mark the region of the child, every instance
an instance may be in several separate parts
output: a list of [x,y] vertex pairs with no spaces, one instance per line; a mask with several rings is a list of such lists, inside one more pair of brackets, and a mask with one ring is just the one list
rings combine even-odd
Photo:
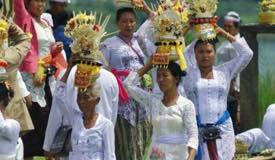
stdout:
[[20,126],[19,122],[15,121],[16,120],[6,118],[5,109],[7,106],[10,100],[13,96],[13,91],[8,88],[5,82],[0,82],[0,147],[0,159],[3,160],[15,160],[16,154],[16,150],[17,142],[19,138]]

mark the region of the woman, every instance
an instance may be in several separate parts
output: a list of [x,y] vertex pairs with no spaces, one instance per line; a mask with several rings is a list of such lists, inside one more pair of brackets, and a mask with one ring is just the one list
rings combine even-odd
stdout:
[[100,100],[100,85],[96,82],[87,88],[87,91],[83,92],[78,92],[76,100],[78,106],[75,106],[66,99],[71,98],[66,95],[66,85],[69,74],[72,68],[72,62],[68,67],[68,68],[61,80],[57,82],[56,90],[54,95],[58,100],[61,104],[61,111],[69,117],[72,127],[72,134],[71,138],[72,148],[72,152],[70,152],[69,159],[72,160],[115,160],[114,135],[114,127],[111,121],[95,111],[96,106]]
[[198,144],[198,130],[196,124],[195,108],[192,102],[181,96],[177,89],[178,85],[180,81],[181,77],[185,75],[185,72],[181,71],[181,70],[178,64],[174,62],[170,62],[167,69],[163,68],[157,69],[157,82],[160,88],[163,93],[163,97],[151,94],[143,90],[136,86],[140,78],[145,73],[151,68],[151,64],[149,63],[143,68],[139,70],[138,74],[134,72],[131,73],[124,82],[126,86],[128,91],[133,98],[140,103],[149,108],[152,117],[153,125],[153,140],[151,152],[150,157],[151,160],[183,160],[181,159],[193,160],[195,156],[196,151]]
[[45,0],[14,0],[15,14],[15,22],[26,32],[31,33],[32,37],[30,50],[24,60],[20,68],[21,74],[22,72],[22,77],[26,84],[27,88],[31,93],[32,99],[32,106],[30,110],[29,109],[30,113],[35,129],[23,137],[25,148],[25,155],[28,156],[39,155],[43,155],[42,147],[49,111],[49,107],[51,104],[51,90],[53,90],[53,79],[48,80],[48,79],[44,73],[46,69],[52,69],[48,66],[58,66],[55,64],[59,63],[61,67],[58,67],[55,76],[57,77],[59,72],[63,69],[66,65],[64,58],[62,54],[60,54],[63,48],[63,44],[59,42],[55,42],[52,32],[51,28],[45,20],[41,18],[45,5]]
[[[199,40],[192,45],[186,52],[194,50],[195,57],[197,65],[189,66],[187,70],[187,76],[181,80],[187,96],[195,105],[197,113],[197,119],[199,128],[200,140],[200,145],[198,151],[198,158],[205,160],[211,159],[212,160],[230,160],[234,157],[235,149],[234,132],[231,119],[227,110],[227,97],[231,80],[247,66],[253,55],[253,53],[243,38],[236,38],[218,27],[217,30],[217,34],[227,38],[232,44],[237,52],[237,56],[229,62],[222,64],[218,66],[214,66],[216,52],[215,45],[212,41],[203,41]],[[190,52],[185,54],[190,55]]]
[[[136,71],[142,67],[143,67],[145,57],[142,50],[137,37],[140,35],[133,34],[136,26],[136,16],[134,10],[131,8],[122,8],[117,10],[116,19],[117,25],[119,30],[119,34],[113,37],[109,38],[102,43],[101,49],[112,71],[117,78],[119,83],[120,90],[119,91],[119,97],[118,114],[117,123],[115,128],[116,138],[116,153],[117,159],[124,160],[138,160],[143,159],[146,155],[151,139],[152,131],[152,127],[151,123],[148,118],[148,111],[143,107],[137,107],[141,105],[126,94],[121,82],[129,73],[130,70]],[[147,8],[146,11],[148,13],[150,12]]]

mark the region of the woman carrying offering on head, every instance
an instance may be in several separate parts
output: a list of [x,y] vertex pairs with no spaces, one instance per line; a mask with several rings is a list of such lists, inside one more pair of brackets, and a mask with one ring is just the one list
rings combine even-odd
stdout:
[[[128,95],[124,88],[122,84],[122,80],[128,75],[130,71],[136,71],[144,66],[145,60],[145,56],[144,52],[141,48],[141,43],[138,42],[138,38],[142,39],[134,32],[136,27],[136,15],[133,8],[128,7],[124,7],[117,10],[116,17],[116,21],[119,31],[117,35],[107,39],[103,42],[101,46],[101,50],[112,72],[116,77],[118,81],[119,87],[119,98],[118,113],[115,130],[116,136],[116,153],[117,159],[124,160],[137,160],[145,158],[148,152],[148,148],[150,144],[151,140],[152,130],[152,125],[148,116],[148,110],[144,107],[138,107],[143,104],[141,104]],[[140,87],[145,89],[148,86],[141,84]],[[145,7],[145,12],[150,13],[149,9]]]

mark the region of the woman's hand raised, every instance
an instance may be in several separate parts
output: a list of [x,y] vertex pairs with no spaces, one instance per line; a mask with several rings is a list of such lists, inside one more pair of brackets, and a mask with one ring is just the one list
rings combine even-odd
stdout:
[[218,26],[216,26],[216,31],[217,35],[219,35],[224,37],[231,42],[237,41],[236,40],[236,38],[234,36],[227,32],[225,30]]
[[66,83],[69,75],[71,71],[71,70],[75,64],[75,63],[78,59],[80,57],[76,54],[72,54],[69,60],[68,65],[66,71],[61,80],[62,82]]
[[140,76],[141,77],[145,74],[150,70],[151,70],[153,66],[152,62],[153,60],[152,56],[151,55],[148,59],[147,63],[144,65],[145,66],[138,70],[139,77]]

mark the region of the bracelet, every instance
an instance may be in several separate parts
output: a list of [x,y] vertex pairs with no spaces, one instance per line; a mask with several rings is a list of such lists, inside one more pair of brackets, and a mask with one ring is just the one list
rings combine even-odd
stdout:
[[228,32],[226,32],[226,39],[230,39],[229,38],[230,33]]

